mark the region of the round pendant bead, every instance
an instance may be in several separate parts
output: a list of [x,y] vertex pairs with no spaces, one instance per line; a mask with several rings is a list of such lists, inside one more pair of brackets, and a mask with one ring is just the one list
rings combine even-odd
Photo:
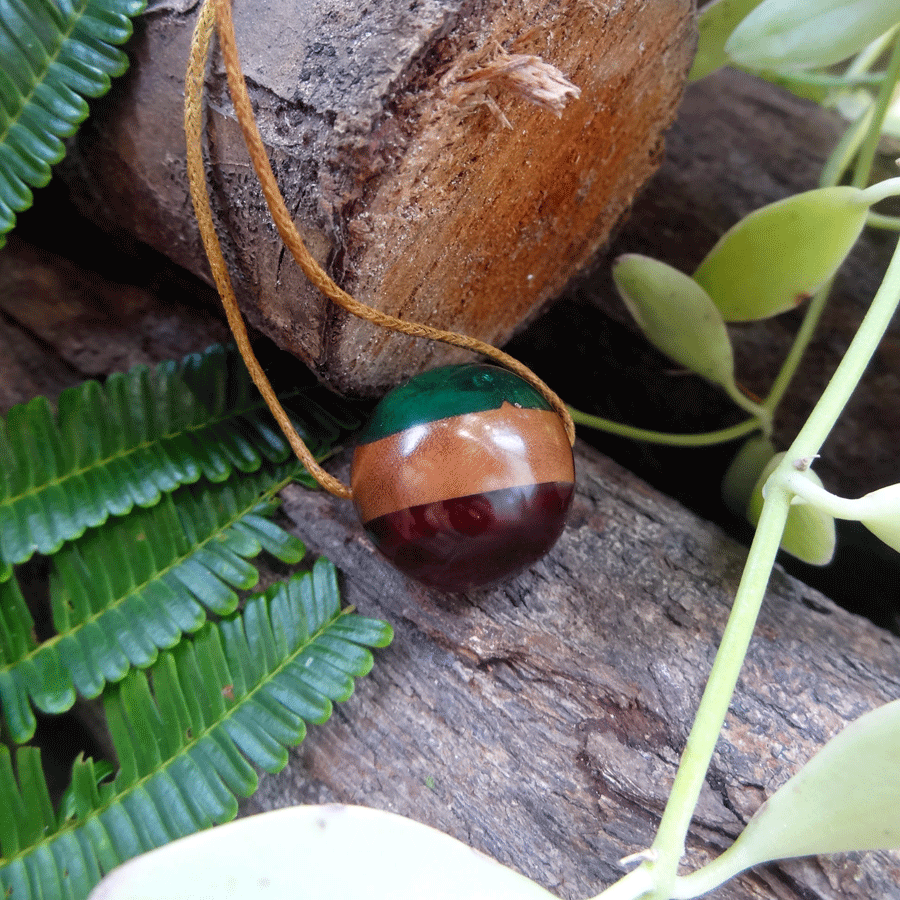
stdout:
[[541,558],[561,535],[574,492],[574,458],[562,421],[543,396],[521,378],[504,369],[484,363],[442,367],[420,375],[386,395],[359,436],[351,471],[351,492],[363,526],[377,548],[398,569],[426,585],[449,591],[464,591],[483,587],[514,575]]

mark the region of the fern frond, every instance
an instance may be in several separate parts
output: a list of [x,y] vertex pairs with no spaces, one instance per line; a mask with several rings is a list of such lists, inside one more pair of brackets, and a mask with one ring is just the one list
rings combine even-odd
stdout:
[[89,112],[85,97],[99,97],[110,88],[110,79],[124,72],[128,65],[127,55],[119,48],[132,34],[131,18],[144,10],[146,0],[0,0],[0,57],[4,62],[0,74],[0,248],[5,242],[3,235],[14,226],[16,214],[31,206],[33,198],[30,188],[43,186],[50,180],[51,168],[66,154],[62,138],[72,135]]
[[26,847],[41,839],[42,834],[56,826],[55,817],[40,763],[40,752],[35,748],[30,747],[18,748],[16,759],[16,766],[18,778],[14,777],[10,752],[5,746],[0,745],[0,839],[4,848],[3,855],[15,855],[22,847]]
[[[33,620],[16,578],[12,577],[0,583],[0,705],[11,733],[27,739],[34,733],[35,721],[29,702],[29,692],[23,688],[12,670],[18,660],[26,659],[37,645]],[[60,679],[52,677],[52,673],[46,671],[44,675],[49,680],[51,694],[60,689]],[[32,693],[35,705],[46,700],[40,685],[36,684]]]
[[273,496],[295,476],[300,464],[294,462],[199,490],[192,486],[167,495],[154,508],[138,510],[116,521],[114,528],[93,529],[51,558],[50,597],[55,635],[38,645],[32,633],[33,624],[13,578],[0,586],[0,703],[11,737],[20,744],[32,737],[36,723],[27,698],[42,712],[61,713],[73,706],[76,691],[87,699],[98,696],[107,682],[120,680],[131,666],[146,667],[156,659],[159,649],[173,646],[184,633],[196,631],[205,621],[207,609],[221,615],[233,612],[239,600],[235,589],[250,590],[258,581],[258,570],[250,561],[263,549],[285,562],[298,563],[306,550],[300,540],[281,529],[270,517],[277,507]]
[[[24,562],[36,552],[53,554],[66,542],[105,522],[110,515],[124,515],[135,506],[148,507],[157,503],[162,494],[203,477],[214,482],[224,481],[235,471],[254,472],[266,461],[284,462],[291,451],[251,381],[235,348],[216,346],[182,361],[111,375],[103,385],[92,380],[61,394],[56,415],[43,397],[13,408],[0,428],[0,581],[9,565]],[[317,401],[324,389],[308,384],[282,393],[282,401],[301,435],[316,455],[323,456],[349,423],[359,424],[350,405],[330,398],[327,412]]]
[[[384,646],[391,640],[390,626],[340,610],[336,575],[330,563],[320,559],[309,573],[301,574],[248,601],[243,613],[219,624],[208,623],[192,638],[163,653],[149,672],[134,670],[105,693],[105,710],[121,768],[113,781],[98,784],[95,771],[76,761],[65,817],[55,822],[40,794],[40,780],[31,769],[17,779],[0,755],[0,896],[37,900],[42,885],[64,886],[62,896],[83,899],[102,874],[125,859],[174,839],[235,817],[238,796],[248,796],[258,784],[254,766],[273,772],[286,765],[287,748],[303,740],[307,723],[322,723],[330,717],[333,702],[348,699],[356,678],[368,673],[373,662],[369,647]],[[34,799],[40,811],[27,816],[3,813],[7,798],[11,811]]]

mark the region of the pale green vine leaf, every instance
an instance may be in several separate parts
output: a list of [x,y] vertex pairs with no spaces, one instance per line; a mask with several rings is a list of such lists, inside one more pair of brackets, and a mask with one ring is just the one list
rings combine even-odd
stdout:
[[697,81],[729,63],[729,57],[724,51],[725,44],[738,24],[753,10],[760,4],[761,0],[714,0],[702,8],[698,18],[698,43],[693,64],[689,76],[689,81]]
[[188,837],[131,860],[108,875],[90,895],[88,900],[222,900],[262,898],[266,900],[422,900],[552,900],[553,895],[532,881],[441,832],[398,815],[362,807],[333,805],[291,807],[253,816]]
[[900,700],[896,700],[864,715],[848,726],[821,749],[804,767],[761,806],[733,845],[709,866],[681,879],[674,896],[680,898],[699,896],[749,867],[772,860],[819,854],[900,848]]
[[[834,517],[808,503],[796,502],[790,509],[781,542],[781,548],[802,561],[814,565],[827,565],[832,559],[836,543],[836,530]],[[773,457],[763,471],[754,489],[746,511],[747,518],[754,526],[759,520],[763,505],[763,488],[768,477],[785,456],[780,452]],[[821,481],[814,472],[808,471],[804,474],[812,481],[821,486]]]
[[776,315],[800,305],[832,277],[855,243],[865,223],[869,206],[863,191],[846,185],[813,190],[792,196],[756,210],[737,223],[718,241],[694,273],[694,279],[708,293],[726,321],[737,322],[756,320]]
[[707,293],[693,279],[663,262],[637,254],[628,254],[619,257],[612,266],[612,274],[616,287],[626,306],[645,336],[662,352],[679,364],[732,392],[737,390],[734,381],[734,362],[731,342],[721,315]]
[[[871,90],[860,88],[861,89],[844,91],[834,98],[833,107],[841,116],[849,122],[856,122],[863,116],[870,112],[874,104],[874,97]],[[895,141],[900,140],[900,83],[895,88],[885,113],[881,128],[882,138],[891,138]]]
[[728,509],[735,515],[740,516],[744,515],[751,497],[763,471],[775,455],[776,451],[770,439],[760,434],[749,438],[743,443],[725,473],[721,487],[722,499]]
[[900,22],[900,6],[896,0],[764,0],[734,31],[725,46],[725,51],[734,62],[745,67],[760,70],[776,68],[791,69],[805,69],[829,66],[848,58]]
[[896,484],[868,493],[857,502],[859,509],[859,520],[873,533],[894,550],[900,552],[900,484]]

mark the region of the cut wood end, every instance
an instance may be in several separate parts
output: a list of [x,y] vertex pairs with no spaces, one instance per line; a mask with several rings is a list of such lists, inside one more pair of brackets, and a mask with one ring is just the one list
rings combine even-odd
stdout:
[[[662,128],[671,120],[690,57],[691,18],[682,2],[660,4],[652,17],[639,4],[624,7],[615,22],[598,23],[590,9],[573,4],[565,16],[530,31],[521,14],[478,23],[463,22],[434,46],[416,76],[395,89],[400,100],[389,122],[402,137],[398,151],[379,167],[366,167],[367,178],[359,201],[351,208],[342,198],[352,193],[340,190],[334,206],[365,225],[365,240],[344,245],[343,286],[365,303],[404,318],[467,334],[500,345],[562,290],[572,275],[590,260],[660,158]],[[406,338],[353,321],[334,321],[317,370],[338,391],[371,397],[431,366],[460,361],[460,351]],[[544,108],[511,89],[537,74],[543,87],[555,81],[564,115],[547,116]],[[358,155],[346,155],[341,171],[360,171]]]
[[[660,158],[662,132],[674,115],[694,45],[694,0],[622,0],[601,9],[591,0],[560,4],[546,0],[486,0],[477,13],[457,0],[409,6],[407,0],[361,5],[348,0],[276,0],[282,17],[258,0],[246,0],[238,36],[263,138],[292,215],[315,258],[329,267],[341,287],[380,311],[502,344],[589,263]],[[393,334],[335,312],[292,264],[270,222],[214,63],[209,80],[209,178],[228,260],[243,311],[250,322],[301,358],[337,390],[370,397],[428,367],[454,361],[462,352]],[[101,191],[110,226],[128,229],[204,277],[209,272],[187,199],[180,128],[182,96],[172,72],[183,72],[192,28],[191,15],[174,14],[148,20],[125,91],[113,115],[79,137],[91,192]],[[289,31],[279,24],[300,15]]]

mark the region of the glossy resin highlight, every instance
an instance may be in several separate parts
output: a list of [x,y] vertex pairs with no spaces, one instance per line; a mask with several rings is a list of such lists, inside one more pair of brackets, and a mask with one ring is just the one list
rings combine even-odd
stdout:
[[551,548],[562,532],[574,490],[574,459],[562,422],[543,397],[518,376],[492,365],[472,364],[432,370],[385,396],[360,436],[351,473],[353,497],[364,526],[378,549],[400,570],[430,586],[453,591],[473,590],[509,577],[535,562]]

